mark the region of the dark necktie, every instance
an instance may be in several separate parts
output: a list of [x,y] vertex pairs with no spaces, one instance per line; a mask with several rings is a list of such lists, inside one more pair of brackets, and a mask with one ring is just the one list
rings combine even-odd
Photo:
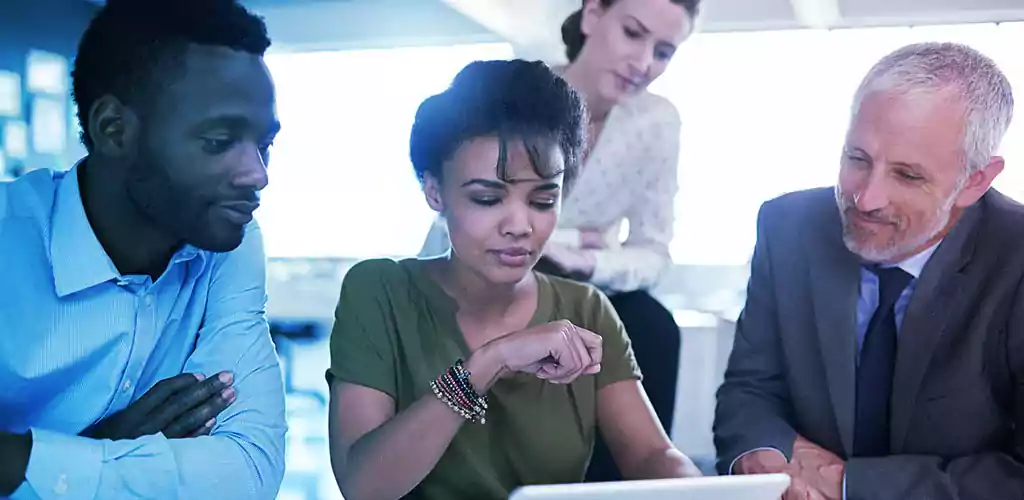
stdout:
[[853,456],[886,456],[889,452],[890,424],[890,406],[897,347],[897,328],[895,306],[900,296],[912,279],[912,276],[899,268],[874,268],[870,269],[879,279],[879,297],[878,306],[869,323],[861,348],[856,380],[856,412]]

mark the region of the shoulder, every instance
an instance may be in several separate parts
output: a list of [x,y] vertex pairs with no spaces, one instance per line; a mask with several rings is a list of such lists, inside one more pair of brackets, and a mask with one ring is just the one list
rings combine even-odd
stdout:
[[422,294],[418,293],[419,287],[413,275],[412,266],[416,264],[415,258],[398,261],[384,258],[361,261],[352,266],[344,275],[338,307],[352,308],[354,303],[378,308],[384,306],[405,309],[421,302]]
[[0,241],[16,239],[20,244],[6,248],[21,253],[30,251],[34,242],[48,246],[50,236],[49,229],[57,188],[64,173],[47,170],[37,170],[9,182],[0,182]]
[[981,246],[980,250],[1004,253],[1018,261],[1024,259],[1024,255],[1018,251],[1024,244],[1024,205],[992,188],[980,201],[982,223],[980,229],[984,233],[980,235],[985,244]]
[[39,218],[44,215],[48,217],[55,198],[57,187],[64,176],[65,172],[56,172],[45,169],[39,169],[26,174],[13,181],[5,182],[0,182],[0,220],[12,218]]
[[681,120],[678,110],[672,102],[663,96],[644,91],[621,104],[629,111],[629,115],[635,120],[650,126],[671,127],[679,127]]
[[538,273],[539,279],[547,283],[552,292],[554,319],[566,319],[578,325],[600,334],[599,328],[612,316],[617,320],[614,310],[608,298],[603,292],[593,285]]
[[395,285],[408,282],[408,278],[401,262],[390,259],[381,258],[364,260],[355,264],[344,274],[343,287],[350,287],[365,291],[382,290]]
[[791,221],[794,225],[798,225],[820,219],[838,216],[838,210],[835,195],[834,187],[822,187],[783,194],[762,204],[759,214],[759,219],[764,222],[770,222],[778,220]]

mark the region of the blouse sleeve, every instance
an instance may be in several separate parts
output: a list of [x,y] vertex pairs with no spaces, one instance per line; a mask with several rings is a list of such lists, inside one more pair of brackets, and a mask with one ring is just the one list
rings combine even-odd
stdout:
[[335,314],[335,321],[330,338],[331,365],[327,375],[329,382],[340,381],[374,389],[396,398],[397,390],[394,350],[392,344],[395,334],[395,326],[389,313],[390,307],[385,282],[388,272],[388,266],[395,266],[395,262],[383,260],[371,260],[356,264],[345,275]]
[[642,146],[645,147],[642,184],[637,192],[642,194],[633,201],[627,214],[629,233],[621,248],[595,251],[596,266],[591,281],[602,289],[618,292],[622,292],[651,288],[671,264],[669,245],[673,237],[674,225],[674,202],[678,188],[678,164],[680,149],[681,122],[675,107],[664,98],[657,98],[659,102],[655,117],[645,125],[650,129]]
[[625,380],[640,380],[642,377],[640,369],[635,359],[627,333],[623,324],[607,296],[600,291],[592,287],[592,293],[587,297],[588,318],[587,323],[584,327],[602,336],[602,351],[603,355],[601,371],[596,375],[597,385],[599,389],[611,384]]

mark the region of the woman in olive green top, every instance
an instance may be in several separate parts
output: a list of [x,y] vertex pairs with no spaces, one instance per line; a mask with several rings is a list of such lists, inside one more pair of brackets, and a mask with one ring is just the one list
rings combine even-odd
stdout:
[[624,329],[606,297],[591,286],[542,275],[532,270],[557,222],[562,194],[576,176],[585,139],[586,110],[580,95],[542,64],[519,61],[474,62],[460,72],[447,90],[424,101],[417,113],[410,140],[410,156],[429,205],[446,217],[452,245],[449,255],[435,260],[370,260],[354,266],[344,279],[331,338],[331,399],[329,420],[332,468],[346,499],[504,499],[520,485],[582,481],[598,428],[608,443],[625,476],[636,479],[700,475],[691,462],[672,445],[649,406]]

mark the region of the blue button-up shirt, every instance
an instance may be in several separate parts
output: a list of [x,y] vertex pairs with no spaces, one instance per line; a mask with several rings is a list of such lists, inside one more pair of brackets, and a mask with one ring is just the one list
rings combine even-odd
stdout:
[[[282,377],[266,320],[265,261],[261,235],[255,223],[247,229],[242,245],[230,253],[215,254],[187,246],[176,252],[164,273],[155,283],[147,276],[120,275],[93,232],[82,205],[76,166],[68,174],[38,170],[0,187],[0,430],[32,433],[33,443],[25,481],[11,499],[222,498],[274,498],[284,474],[285,415]],[[86,427],[128,406],[161,380],[187,371],[211,376],[224,369],[234,373],[237,399],[219,416],[210,436],[169,440],[160,434],[122,441],[96,440],[76,436]]]

